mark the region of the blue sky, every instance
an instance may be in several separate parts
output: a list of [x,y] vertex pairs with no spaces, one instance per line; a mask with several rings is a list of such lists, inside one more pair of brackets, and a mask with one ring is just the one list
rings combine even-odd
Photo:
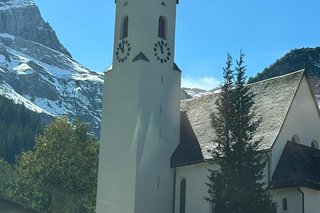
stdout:
[[[266,1],[256,0],[180,0],[177,10],[177,27],[175,60],[183,72],[182,80],[183,86],[209,89],[217,85],[222,78],[222,68],[225,62],[227,53],[231,54],[235,60],[238,56],[241,48],[246,55],[246,63],[248,67],[247,76],[253,76],[270,65],[287,52],[295,48],[320,46],[320,0],[270,0]],[[43,18],[50,23],[55,30],[60,40],[72,54],[74,59],[92,70],[101,72],[110,65],[112,58],[112,52],[115,10],[114,0],[35,0],[41,11]]]

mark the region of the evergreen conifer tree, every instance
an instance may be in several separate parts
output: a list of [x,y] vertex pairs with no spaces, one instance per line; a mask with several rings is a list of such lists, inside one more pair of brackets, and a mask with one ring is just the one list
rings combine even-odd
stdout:
[[263,181],[263,170],[266,164],[264,157],[258,149],[261,140],[253,141],[253,136],[261,120],[255,120],[254,103],[254,95],[246,85],[246,79],[245,75],[246,67],[244,63],[244,55],[241,50],[239,60],[237,60],[235,70],[232,69],[232,58],[228,54],[226,65],[224,69],[224,80],[219,98],[217,102],[217,112],[211,115],[212,121],[212,126],[216,135],[214,142],[217,146],[212,152],[212,163],[220,166],[220,171],[214,171],[210,170],[209,183],[209,197],[206,199],[212,203],[213,212],[222,213],[271,213],[276,211],[275,207]]

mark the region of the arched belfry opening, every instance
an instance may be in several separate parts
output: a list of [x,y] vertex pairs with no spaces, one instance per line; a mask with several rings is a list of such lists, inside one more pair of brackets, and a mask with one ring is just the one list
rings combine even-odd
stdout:
[[300,144],[300,139],[298,135],[294,135],[292,138],[292,142],[294,142],[298,144]]
[[317,141],[315,140],[314,139],[311,143],[311,147],[315,149],[319,149],[319,145]]
[[121,21],[121,26],[120,39],[123,39],[128,37],[128,30],[129,24],[129,20],[128,16],[124,16]]
[[167,39],[167,21],[165,17],[164,16],[160,16],[159,18],[158,29],[158,37],[163,39]]

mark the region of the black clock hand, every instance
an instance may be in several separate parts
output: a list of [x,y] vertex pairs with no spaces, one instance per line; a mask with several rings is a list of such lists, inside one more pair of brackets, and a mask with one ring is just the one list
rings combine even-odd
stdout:
[[163,49],[164,49],[163,45],[159,40],[158,43],[160,47],[161,52],[163,55],[164,51]]
[[119,47],[122,53],[124,53],[124,44],[121,44],[120,42]]
[[162,55],[164,52],[163,48],[164,50],[163,45],[160,46]]

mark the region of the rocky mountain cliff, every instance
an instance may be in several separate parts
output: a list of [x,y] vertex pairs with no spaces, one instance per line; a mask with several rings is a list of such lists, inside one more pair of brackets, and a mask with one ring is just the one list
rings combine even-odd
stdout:
[[0,94],[14,100],[17,103],[23,104],[28,108],[41,113],[47,116],[66,115],[71,119],[78,119],[86,122],[90,124],[94,133],[98,136],[100,126],[101,118],[103,78],[102,74],[92,72],[75,61],[59,41],[53,29],[41,17],[39,10],[32,0],[0,0]]
[[306,74],[319,104],[320,102],[320,47],[313,48],[305,48],[295,49],[291,51],[281,58],[279,59],[273,64],[267,68],[262,72],[257,74],[255,77],[249,79],[249,83],[251,83],[262,80],[282,75],[293,72],[298,70],[305,69]]
[[52,49],[56,50],[69,56],[71,56],[64,46],[60,43],[54,31],[49,24],[42,19],[40,12],[38,8],[34,3],[33,0],[0,0],[0,33],[7,33],[11,35],[19,37],[42,44]]

